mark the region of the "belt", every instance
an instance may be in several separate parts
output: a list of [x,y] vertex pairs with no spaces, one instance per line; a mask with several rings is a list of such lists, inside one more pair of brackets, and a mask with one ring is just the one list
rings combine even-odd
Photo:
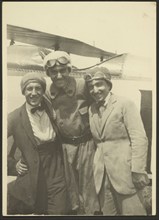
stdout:
[[66,137],[63,136],[61,137],[63,142],[67,144],[77,145],[85,142],[90,140],[91,138],[92,140],[92,135],[90,131],[90,129],[88,133],[88,130],[84,135],[80,136],[68,137],[64,136]]

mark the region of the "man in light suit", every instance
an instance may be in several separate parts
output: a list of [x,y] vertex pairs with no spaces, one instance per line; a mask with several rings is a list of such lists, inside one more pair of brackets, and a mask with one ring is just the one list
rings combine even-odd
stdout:
[[94,159],[94,175],[96,190],[100,199],[101,209],[104,215],[146,215],[146,211],[139,197],[138,190],[140,189],[149,183],[148,177],[146,172],[147,148],[147,139],[140,115],[133,102],[123,97],[119,97],[111,93],[112,83],[108,69],[100,66],[88,71],[85,78],[90,94],[94,101],[89,110],[90,128],[97,146],[97,148]]
[[21,90],[27,101],[20,107],[9,114],[8,119],[8,137],[13,135],[14,141],[13,148],[19,148],[22,154],[21,161],[21,168],[18,169],[19,163],[14,158],[13,154],[9,154],[8,164],[8,168],[11,167],[11,172],[16,173],[18,176],[16,180],[8,184],[8,207],[7,214],[14,214],[66,214],[67,199],[65,178],[64,174],[63,161],[61,146],[58,136],[58,132],[54,122],[55,116],[52,106],[44,97],[46,86],[45,79],[40,75],[36,73],[29,73],[24,75],[21,81]]

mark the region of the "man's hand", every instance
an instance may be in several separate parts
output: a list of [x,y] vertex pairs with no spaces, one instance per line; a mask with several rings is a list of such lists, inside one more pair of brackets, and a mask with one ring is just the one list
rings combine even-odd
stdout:
[[133,182],[136,187],[136,188],[140,189],[149,184],[150,180],[148,178],[147,174],[139,173],[132,172],[132,178]]
[[16,165],[16,169],[17,173],[21,176],[21,175],[25,175],[28,171],[27,165],[21,162],[21,158],[17,163]]

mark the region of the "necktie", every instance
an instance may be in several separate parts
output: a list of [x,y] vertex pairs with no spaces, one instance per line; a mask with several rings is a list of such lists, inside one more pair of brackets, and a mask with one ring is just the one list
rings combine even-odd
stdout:
[[101,100],[103,101],[99,101],[97,104],[98,109],[102,106],[104,106],[105,102],[105,100]]
[[34,114],[37,110],[42,111],[44,110],[44,106],[42,105],[40,106],[38,106],[31,109],[31,113]]

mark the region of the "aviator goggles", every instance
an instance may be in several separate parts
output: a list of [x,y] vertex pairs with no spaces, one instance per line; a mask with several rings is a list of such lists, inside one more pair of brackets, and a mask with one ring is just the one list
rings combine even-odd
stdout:
[[92,74],[88,73],[84,76],[85,81],[88,81],[86,82],[91,81],[95,79],[104,79],[110,81],[110,77],[105,75],[103,72],[98,71],[98,72]]
[[57,63],[61,65],[65,65],[71,62],[70,61],[70,60],[65,57],[58,57],[60,58],[49,60],[48,60],[45,66],[45,67],[49,68],[53,68],[56,64],[57,66]]

